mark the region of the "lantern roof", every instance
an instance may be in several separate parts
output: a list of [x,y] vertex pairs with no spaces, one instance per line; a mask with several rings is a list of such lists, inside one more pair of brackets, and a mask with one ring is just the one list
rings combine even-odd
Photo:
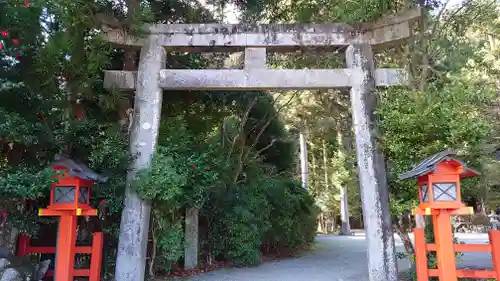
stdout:
[[103,183],[107,181],[108,178],[100,175],[93,171],[80,161],[71,159],[63,156],[58,155],[55,157],[55,161],[51,166],[61,166],[67,169],[70,176],[72,176],[87,180],[90,180]]
[[456,154],[450,150],[446,150],[435,154],[427,158],[422,161],[411,170],[401,174],[398,176],[399,180],[404,180],[425,175],[435,170],[438,164],[444,161],[453,161],[458,165],[462,165],[462,171],[459,178],[468,178],[480,175],[480,173],[473,169],[466,167],[465,163],[455,158]]

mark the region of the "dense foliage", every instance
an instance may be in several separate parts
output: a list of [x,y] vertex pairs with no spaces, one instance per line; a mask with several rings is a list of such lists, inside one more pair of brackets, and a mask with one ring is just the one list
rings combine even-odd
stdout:
[[[313,2],[301,1],[287,1],[265,11],[269,21],[287,22],[291,21],[312,22],[343,22],[352,23],[376,19],[383,15],[415,7],[423,7],[423,19],[415,24],[414,37],[408,44],[380,52],[375,56],[378,67],[404,67],[410,71],[410,85],[406,87],[394,87],[379,90],[379,105],[377,112],[381,144],[387,160],[388,174],[393,212],[399,214],[414,207],[417,199],[417,190],[412,181],[403,182],[397,181],[397,174],[410,168],[425,157],[445,149],[454,150],[471,166],[483,172],[483,177],[465,182],[464,199],[473,204],[480,202],[493,204],[497,197],[498,162],[493,152],[498,148],[498,117],[496,108],[498,104],[498,35],[499,22],[498,11],[498,2],[487,0],[465,1],[457,6],[446,5],[449,1],[328,1]],[[307,134],[308,139],[310,186],[317,201],[325,212],[338,210],[339,187],[346,186],[349,192],[350,213],[353,218],[359,217],[361,210],[354,160],[353,137],[351,126],[349,93],[345,91],[303,91],[292,103],[291,110],[282,113],[286,123]],[[274,56],[272,62],[278,67],[343,67],[343,49],[337,50],[338,56],[314,50]],[[322,160],[326,154],[327,161]]]
[[400,54],[406,57],[414,49],[413,60],[422,61],[422,67],[416,70],[412,85],[406,89],[390,89],[381,92],[378,112],[380,128],[383,134],[381,141],[388,163],[393,207],[399,212],[414,205],[417,199],[416,191],[411,182],[401,182],[396,180],[397,174],[409,169],[428,155],[447,149],[454,151],[471,166],[486,174],[480,179],[467,180],[463,186],[463,198],[474,207],[486,203],[488,191],[496,184],[493,175],[488,175],[498,163],[494,152],[499,146],[497,139],[498,111],[494,108],[498,107],[498,66],[494,65],[498,58],[498,50],[489,44],[489,32],[498,27],[499,14],[491,11],[498,10],[498,4],[493,1],[470,1],[450,10],[436,9],[437,16],[429,18],[426,23],[429,33],[424,39],[428,44],[418,41]]
[[[0,148],[0,209],[9,216],[8,224],[1,227],[25,231],[36,236],[40,228],[54,227],[52,220],[40,220],[35,209],[46,205],[53,174],[49,166],[57,153],[82,161],[95,171],[109,177],[109,181],[93,189],[92,200],[95,207],[104,202],[106,209],[104,220],[96,225],[106,231],[106,264],[111,267],[118,230],[127,168],[132,156],[128,152],[127,126],[122,113],[129,105],[129,93],[122,91],[105,91],[102,87],[102,69],[121,69],[127,62],[123,51],[111,49],[99,36],[99,21],[95,16],[99,11],[119,16],[123,8],[119,3],[103,1],[45,1],[21,2],[14,0],[0,3],[0,27],[2,39],[0,51]],[[199,235],[203,245],[202,255],[212,255],[236,265],[259,264],[261,252],[276,252],[311,243],[314,239],[316,211],[312,197],[294,181],[294,144],[287,139],[288,134],[280,120],[273,100],[267,93],[240,93],[172,92],[165,93],[158,151],[151,169],[140,173],[136,186],[142,197],[153,200],[151,235],[154,249],[149,273],[154,274],[170,270],[184,256],[184,210],[194,208],[200,211],[200,220],[210,225]],[[137,20],[176,21],[209,21],[214,18],[204,7],[175,2],[170,3],[146,5]],[[192,68],[206,67],[221,60],[216,56],[209,58],[194,54],[173,53],[169,58],[169,66]]]
[[[190,117],[185,115],[169,118],[162,123],[159,140],[160,145],[151,170],[144,171],[138,182],[140,193],[143,197],[153,200],[155,210],[153,216],[154,235],[158,237],[158,257],[170,259],[163,266],[168,266],[183,255],[183,243],[173,243],[183,236],[182,222],[183,214],[179,209],[192,208],[199,210],[201,219],[208,224],[206,233],[200,233],[206,240],[210,254],[239,266],[259,264],[262,249],[268,252],[273,251],[294,250],[297,246],[308,245],[314,240],[316,212],[312,198],[292,177],[290,169],[283,169],[280,161],[275,164],[270,156],[250,145],[242,144],[239,139],[246,130],[236,120],[236,131],[232,132],[229,124],[223,132],[219,122],[203,118],[195,123],[189,123]],[[256,120],[260,115],[258,104],[269,101],[267,95],[257,95],[255,105],[246,109],[249,119]],[[272,125],[262,129],[256,121],[253,127],[258,131],[263,130],[268,138],[273,136]],[[190,108],[210,105],[193,103]],[[231,121],[223,118],[218,121],[226,120],[228,125]],[[253,140],[249,135],[249,142]]]

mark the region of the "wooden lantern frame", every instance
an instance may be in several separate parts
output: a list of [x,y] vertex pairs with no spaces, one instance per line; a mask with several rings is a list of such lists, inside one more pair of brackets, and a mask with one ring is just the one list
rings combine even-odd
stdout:
[[[68,169],[62,166],[53,165],[53,169],[64,173],[56,176],[57,181],[52,184],[50,196],[50,205],[46,208],[54,210],[88,210],[92,209],[90,205],[90,200],[91,188],[94,182],[90,180],[84,179],[77,176],[71,176]],[[74,196],[74,202],[70,203],[63,203],[55,202],[55,195],[57,187],[61,188],[68,187],[75,187]],[[81,188],[87,188],[87,199],[85,203],[79,201],[80,197],[80,192]]]
[[[500,231],[489,231],[490,244],[480,245],[473,244],[469,245],[455,244],[453,238],[453,233],[451,225],[451,216],[473,214],[473,208],[465,206],[462,202],[460,180],[466,178],[478,176],[478,172],[469,168],[462,162],[454,158],[455,154],[446,150],[427,158],[411,170],[399,176],[400,181],[417,177],[420,204],[415,210],[415,214],[432,216],[434,231],[434,244],[427,244],[423,227],[413,229],[415,237],[415,249],[417,281],[428,281],[430,277],[438,277],[440,281],[457,281],[459,277],[474,278],[496,278],[500,281]],[[475,252],[491,252],[494,270],[457,270],[455,258],[456,251]],[[434,201],[433,186],[438,183],[455,183],[456,190],[455,199],[442,202]],[[427,255],[428,251],[436,251],[437,269],[429,269]],[[427,185],[427,202],[423,199],[421,186]]]
[[[435,170],[417,178],[419,198],[420,200],[419,208],[424,209],[428,208],[435,209],[459,209],[466,206],[462,202],[460,179],[460,176],[463,171],[462,164],[454,159],[445,160],[436,164]],[[455,200],[439,201],[435,201],[435,190],[436,184],[454,184],[455,188]],[[424,201],[424,198],[422,190],[422,186],[427,186],[427,191],[426,195],[427,201]]]
[[[81,163],[72,160],[67,158],[59,157],[58,161],[52,165],[53,170],[62,172],[55,176],[56,181],[52,184],[50,196],[50,205],[45,209],[39,209],[39,216],[55,216],[59,217],[59,231],[56,249],[56,257],[54,275],[56,281],[72,281],[77,273],[74,268],[75,256],[79,248],[76,246],[77,226],[77,218],[80,216],[97,216],[97,209],[93,209],[90,205],[90,201],[91,187],[95,181],[105,182],[107,179],[100,176]],[[87,276],[96,281],[100,279],[100,266],[102,253],[102,240],[97,239],[93,245],[91,251],[94,257],[91,266],[91,271]],[[55,202],[56,190],[58,188],[74,188],[74,195],[73,202]],[[80,196],[80,190],[87,187],[86,202],[79,202]],[[102,233],[95,237],[102,237]]]
[[[400,175],[399,180],[405,180],[413,178],[417,178],[419,200],[420,202],[416,210],[416,214],[431,215],[432,211],[445,210],[453,210],[457,215],[472,214],[472,208],[466,207],[462,201],[461,186],[461,180],[467,178],[478,176],[480,173],[468,167],[461,161],[454,158],[455,154],[449,151],[443,151],[425,159],[417,165],[411,170]],[[437,201],[434,198],[434,190],[435,184],[455,184],[456,197],[455,200]],[[427,185],[427,201],[424,201],[421,187]]]

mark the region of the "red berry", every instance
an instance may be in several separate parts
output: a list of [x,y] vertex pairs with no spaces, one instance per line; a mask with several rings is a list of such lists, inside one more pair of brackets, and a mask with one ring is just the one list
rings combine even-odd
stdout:
[[2,43],[0,43],[0,49],[1,51],[4,47]]
[[8,37],[9,34],[8,31],[2,31],[1,34],[3,37]]
[[105,200],[101,200],[99,204],[101,205],[105,204]]
[[12,43],[17,46],[18,44],[19,46],[19,40],[17,39],[12,39]]
[[25,1],[25,7],[30,7],[31,4],[29,3],[31,2]]
[[196,165],[194,164],[193,164],[190,166],[194,169],[196,169]]
[[15,56],[17,60],[20,60],[21,56],[21,55],[17,53]]
[[2,211],[1,214],[2,218],[6,218],[7,216],[7,212],[6,211]]

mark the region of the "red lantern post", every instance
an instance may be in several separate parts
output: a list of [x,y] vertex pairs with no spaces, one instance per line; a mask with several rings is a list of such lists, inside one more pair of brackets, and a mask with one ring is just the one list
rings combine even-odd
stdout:
[[[460,180],[480,175],[477,171],[469,168],[462,162],[454,158],[454,154],[448,151],[444,151],[426,159],[409,171],[399,176],[399,180],[417,178],[420,203],[414,213],[422,215],[431,215],[433,219],[434,234],[435,244],[426,244],[425,239],[424,229],[414,228],[417,276],[419,281],[428,281],[428,278],[433,276],[438,277],[440,281],[457,281],[458,277],[479,278],[485,278],[500,277],[500,257],[495,262],[495,254],[492,250],[500,241],[500,231],[489,231],[491,245],[454,245],[451,221],[451,216],[466,215],[473,214],[473,209],[462,203],[461,199]],[[457,270],[455,257],[456,251],[492,252],[496,271],[478,270]],[[427,269],[427,251],[436,251],[438,269]]]
[[[52,187],[49,206],[45,209],[39,209],[39,216],[56,216],[60,217],[55,266],[55,281],[72,281],[74,276],[74,260],[76,251],[77,217],[82,216],[96,216],[98,211],[90,206],[90,188],[94,181],[103,179],[98,175],[82,164],[66,158],[61,158],[51,167],[55,170],[63,172],[56,176],[57,180]],[[91,280],[99,281],[102,245],[102,239],[97,239],[99,243],[94,242],[91,251],[93,255],[91,262],[100,264],[91,265],[91,270],[99,272],[90,272]],[[102,237],[102,235],[96,235],[95,237]]]

